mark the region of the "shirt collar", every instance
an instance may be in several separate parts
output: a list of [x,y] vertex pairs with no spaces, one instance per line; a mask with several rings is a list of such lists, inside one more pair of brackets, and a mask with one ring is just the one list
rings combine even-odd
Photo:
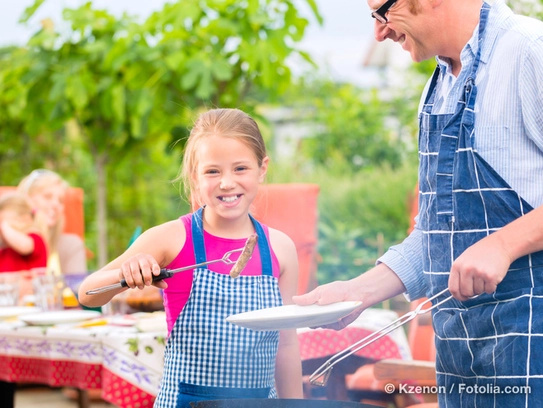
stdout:
[[[513,14],[510,8],[505,4],[504,0],[495,0],[491,2],[491,7],[485,29],[484,38],[484,42],[482,42],[481,59],[481,63],[487,63],[503,22]],[[479,38],[479,24],[477,24],[468,43],[463,48],[460,55],[462,66],[462,71],[464,71],[465,67],[469,67],[474,59],[474,57],[478,51],[480,43]],[[448,58],[437,56],[436,60],[441,70],[442,75],[451,74],[452,67]]]

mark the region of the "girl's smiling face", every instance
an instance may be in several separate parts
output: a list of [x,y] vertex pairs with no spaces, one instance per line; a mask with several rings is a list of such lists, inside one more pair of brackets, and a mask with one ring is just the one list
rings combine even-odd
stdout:
[[211,211],[224,218],[231,219],[244,216],[248,213],[251,204],[256,196],[259,184],[264,180],[267,169],[269,158],[265,157],[260,166],[255,154],[252,149],[238,139],[230,137],[224,137],[213,135],[200,142],[196,152],[197,162],[194,182],[201,203],[207,205],[206,209]]

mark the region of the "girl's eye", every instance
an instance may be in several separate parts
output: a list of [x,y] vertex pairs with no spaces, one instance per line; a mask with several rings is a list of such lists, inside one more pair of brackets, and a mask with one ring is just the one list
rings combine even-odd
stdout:
[[247,167],[245,166],[238,166],[237,168],[236,166],[236,171],[242,171],[247,170]]

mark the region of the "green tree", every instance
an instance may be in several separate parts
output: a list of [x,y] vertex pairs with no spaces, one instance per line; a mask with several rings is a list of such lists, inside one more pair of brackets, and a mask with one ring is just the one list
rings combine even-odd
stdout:
[[[11,140],[23,135],[53,137],[69,122],[73,124],[82,147],[92,158],[96,183],[96,209],[98,261],[99,266],[106,264],[108,243],[107,222],[107,180],[134,152],[141,153],[158,144],[166,144],[186,134],[185,130],[200,109],[216,106],[241,108],[252,112],[256,101],[249,98],[253,89],[263,89],[272,97],[280,94],[291,82],[291,73],[285,62],[290,55],[298,54],[310,63],[309,56],[294,47],[303,37],[307,23],[290,0],[184,0],[169,4],[140,24],[126,14],[117,18],[105,11],[93,9],[90,2],[75,9],[64,9],[63,16],[69,26],[68,33],[61,34],[48,19],[26,46],[5,54],[0,61],[0,106],[10,107],[0,123],[0,134]],[[22,22],[31,17],[44,0],[38,0],[24,12]],[[314,0],[306,0],[317,19],[321,21]]]

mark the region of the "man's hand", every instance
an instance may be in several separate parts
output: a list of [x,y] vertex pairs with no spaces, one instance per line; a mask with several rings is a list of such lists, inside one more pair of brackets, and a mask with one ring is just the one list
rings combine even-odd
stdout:
[[455,260],[451,268],[449,280],[449,289],[452,295],[460,301],[464,301],[471,297],[484,293],[491,294],[496,291],[498,285],[504,278],[512,262],[507,249],[502,245],[497,234],[492,234],[483,239],[467,249]]

